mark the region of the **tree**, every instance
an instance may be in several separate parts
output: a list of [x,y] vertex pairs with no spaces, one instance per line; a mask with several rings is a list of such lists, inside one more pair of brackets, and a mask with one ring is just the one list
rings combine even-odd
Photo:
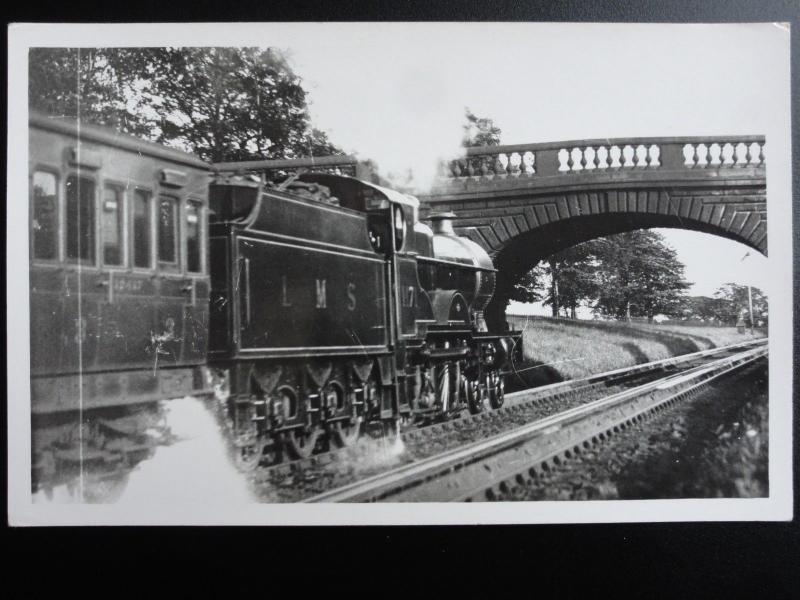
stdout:
[[572,317],[576,318],[576,310],[581,304],[594,298],[597,292],[597,241],[591,241],[567,249],[551,256],[538,264],[524,275],[515,285],[510,299],[526,302],[542,301],[546,305],[552,306],[552,316],[558,316],[562,308],[568,310]]
[[684,265],[678,260],[675,250],[668,246],[661,235],[649,230],[638,230],[605,238],[598,254],[600,264],[597,308],[603,313],[628,319],[632,316],[646,316],[650,321],[656,314],[679,315],[685,303],[685,290],[691,286],[684,278]]
[[495,125],[492,119],[478,117],[468,108],[465,109],[466,122],[463,128],[464,132],[462,143],[463,147],[476,146],[495,146],[500,144],[501,129]]
[[293,73],[282,53],[272,48],[168,48],[159,50],[151,79],[151,93],[154,103],[166,117],[162,123],[160,140],[180,140],[190,146],[198,155],[211,161],[240,160],[255,158],[288,158],[334,153],[338,150],[329,143],[324,133],[310,128],[306,94],[299,77]]
[[693,296],[687,298],[682,312],[685,318],[706,321],[718,321],[725,320],[722,318],[723,308],[723,302],[720,298],[716,298],[705,296]]
[[142,116],[131,110],[129,106],[141,61],[138,55],[145,49],[59,48],[32,48],[29,53],[29,103],[31,107],[52,116],[78,118],[93,123],[111,126],[123,132],[146,137],[152,137],[152,127]]
[[325,133],[311,127],[307,106],[307,96],[300,79],[291,69],[283,53],[273,48],[156,48],[100,49],[90,51],[73,49],[34,49],[29,62],[31,75],[30,96],[31,105],[52,114],[80,117],[188,150],[209,161],[243,160],[261,158],[288,158],[341,152],[327,140]]
[[747,286],[734,283],[726,283],[713,294],[719,305],[719,319],[732,325],[737,321],[740,315],[745,314],[749,315],[750,294],[752,294],[753,319],[756,324],[759,320],[766,321],[768,316],[768,298],[758,287],[751,287],[749,294]]
[[583,303],[591,303],[596,311],[619,318],[629,319],[633,316],[645,316],[651,320],[656,314],[681,315],[687,302],[685,291],[690,285],[684,278],[684,266],[677,258],[676,252],[665,243],[663,237],[654,231],[642,230],[601,238],[580,244],[550,256],[527,273],[516,285],[510,298],[528,302],[538,300],[551,307],[553,316],[558,316],[563,308],[575,319],[577,308]]
[[515,283],[508,299],[526,303],[530,303],[543,299],[543,294],[541,290],[540,272],[535,268],[524,274],[520,280]]
[[598,290],[597,279],[597,243],[593,241],[578,245],[555,254],[539,264],[535,270],[541,273],[542,278],[549,281],[549,288],[543,299],[544,304],[551,306],[553,317],[558,316],[561,308],[568,310],[571,317],[576,319],[576,312],[581,303],[589,300],[596,296]]

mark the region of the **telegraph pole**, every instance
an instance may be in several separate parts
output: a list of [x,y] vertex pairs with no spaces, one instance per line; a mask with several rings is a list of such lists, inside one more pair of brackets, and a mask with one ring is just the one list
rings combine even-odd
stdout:
[[[749,315],[751,323],[750,331],[751,335],[753,335],[755,323],[753,312],[752,301],[752,291],[751,286],[752,285],[748,284],[748,295],[749,311]],[[741,262],[750,256],[750,252],[747,252],[740,261]]]

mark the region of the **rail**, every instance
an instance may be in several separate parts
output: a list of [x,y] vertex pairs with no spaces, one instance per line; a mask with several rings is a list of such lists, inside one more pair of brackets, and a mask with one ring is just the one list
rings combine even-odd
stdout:
[[[612,370],[600,373],[526,389],[506,394],[505,406],[534,399],[543,398],[554,395],[565,395],[576,390],[620,378],[620,379],[655,371],[659,369],[679,368],[684,364],[697,360],[733,351],[743,351],[768,344],[768,338],[757,338],[724,346],[707,349]],[[513,371],[506,374],[512,375]]]

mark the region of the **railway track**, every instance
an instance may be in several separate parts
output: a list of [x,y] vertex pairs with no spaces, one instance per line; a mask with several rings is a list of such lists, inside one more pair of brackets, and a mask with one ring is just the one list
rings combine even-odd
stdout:
[[[506,394],[503,407],[497,411],[489,411],[476,415],[471,415],[465,412],[459,419],[462,424],[467,421],[492,418],[515,406],[585,394],[592,390],[606,389],[618,385],[628,385],[641,379],[676,370],[690,368],[694,363],[701,364],[709,357],[729,354],[748,348],[767,344],[767,338],[761,338],[727,346],[700,351],[618,369],[581,378],[536,387]],[[357,454],[357,450],[350,446],[316,454],[307,458],[288,461],[261,470],[279,474],[286,473],[308,466],[313,467],[326,465],[336,460]],[[403,430],[402,436],[407,439],[420,439],[441,433],[454,427],[453,421],[443,421],[424,425],[415,425]],[[504,375],[514,375],[512,370]]]
[[[733,346],[706,351],[548,387],[515,394],[501,411],[474,416],[473,420],[488,419],[501,412],[514,413],[526,406],[562,395],[584,396],[609,382],[655,372],[662,373],[656,379],[582,403],[485,438],[453,448],[305,498],[304,502],[451,501],[475,501],[492,500],[512,483],[549,469],[576,454],[700,391],[711,381],[767,355],[766,340],[757,340]],[[407,436],[428,436],[465,427],[458,420],[409,432]]]
[[258,468],[252,476],[259,495],[267,502],[295,502],[357,480],[369,477],[390,467],[428,457],[500,431],[541,419],[642,383],[703,364],[714,357],[729,356],[744,349],[764,345],[767,340],[761,339],[652,362],[583,378],[508,394],[505,405],[500,409],[473,415],[463,414],[460,418],[424,426],[416,426],[403,430],[401,438],[366,439],[351,447],[320,453],[307,458]]
[[[689,365],[695,362],[699,364],[711,357],[729,354],[748,348],[755,347],[767,344],[767,338],[760,338],[731,345],[709,349],[618,369],[585,377],[523,390],[507,394],[505,406],[545,397],[555,394],[562,394],[596,385],[612,385],[616,382],[623,382],[661,371],[666,372],[678,369],[685,369]],[[513,371],[505,375],[513,376]]]

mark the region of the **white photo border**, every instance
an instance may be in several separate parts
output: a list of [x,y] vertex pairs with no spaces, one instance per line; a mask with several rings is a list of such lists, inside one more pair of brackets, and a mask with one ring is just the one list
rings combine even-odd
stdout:
[[[775,521],[792,519],[792,377],[793,295],[790,75],[790,52],[788,24],[759,24],[747,26],[775,28],[777,36],[785,36],[783,56],[771,56],[763,65],[775,74],[767,82],[774,86],[775,105],[764,109],[775,112],[774,126],[763,132],[767,138],[769,215],[768,219],[769,269],[783,293],[770,296],[769,425],[769,498],[757,499],[699,499],[450,504],[441,503],[346,505],[301,505],[251,504],[240,506],[209,505],[200,499],[195,504],[178,506],[144,506],[133,509],[110,505],[60,505],[32,503],[30,481],[31,471],[29,299],[28,246],[28,108],[27,97],[28,49],[32,47],[171,46],[225,46],[262,45],[271,32],[307,34],[315,27],[340,27],[343,35],[356,34],[359,27],[490,27],[498,24],[404,24],[200,23],[166,24],[17,24],[9,26],[7,241],[8,497],[9,523],[13,526],[66,525],[304,525],[578,523],[689,521]],[[736,24],[684,25],[680,24],[507,23],[503,26],[564,28],[566,35],[574,35],[577,28],[690,27],[742,27]]]

